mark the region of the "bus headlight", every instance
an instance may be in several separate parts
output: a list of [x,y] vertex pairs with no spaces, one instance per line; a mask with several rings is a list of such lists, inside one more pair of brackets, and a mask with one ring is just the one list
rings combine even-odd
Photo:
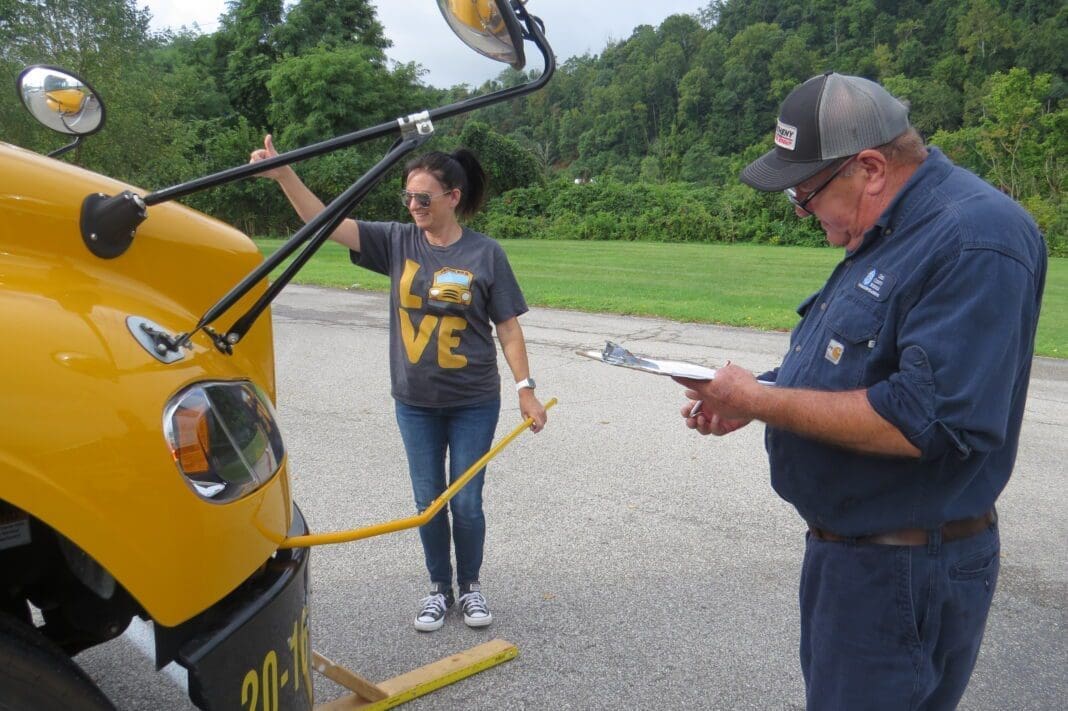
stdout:
[[255,385],[247,381],[198,383],[182,391],[171,400],[164,412],[164,431],[171,453],[178,468],[194,492],[202,498],[214,503],[226,503],[253,492],[269,480],[280,468],[285,452],[283,441],[268,397]]

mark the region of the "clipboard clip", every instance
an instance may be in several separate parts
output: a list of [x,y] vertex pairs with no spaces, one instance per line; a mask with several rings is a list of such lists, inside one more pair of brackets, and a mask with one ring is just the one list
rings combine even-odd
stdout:
[[659,366],[648,360],[634,355],[627,349],[611,341],[606,341],[606,345],[602,353],[602,358],[604,362],[616,365],[624,365],[635,366],[659,370]]

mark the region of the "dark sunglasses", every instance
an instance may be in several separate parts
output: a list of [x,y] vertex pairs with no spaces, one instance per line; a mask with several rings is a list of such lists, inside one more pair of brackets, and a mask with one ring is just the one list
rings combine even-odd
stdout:
[[803,199],[799,200],[796,187],[788,188],[783,191],[790,203],[795,207],[799,208],[808,215],[814,214],[806,208],[807,206],[816,195],[830,184],[839,174],[856,156],[855,154],[845,159],[819,186],[807,194]]
[[436,195],[432,195],[425,192],[410,192],[406,190],[401,190],[400,195],[401,203],[407,208],[410,204],[411,200],[414,199],[419,207],[424,209],[429,207],[433,199],[451,193],[453,190],[448,190]]

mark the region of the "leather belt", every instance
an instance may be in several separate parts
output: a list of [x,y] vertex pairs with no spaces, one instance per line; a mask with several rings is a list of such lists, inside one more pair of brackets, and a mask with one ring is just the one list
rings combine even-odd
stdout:
[[[834,542],[864,543],[897,546],[919,546],[928,544],[930,531],[922,528],[909,528],[877,534],[860,536],[842,536],[810,524],[809,529],[812,536],[820,540]],[[945,542],[964,539],[977,534],[994,525],[997,520],[996,511],[993,509],[977,517],[952,521],[940,526],[941,540]]]

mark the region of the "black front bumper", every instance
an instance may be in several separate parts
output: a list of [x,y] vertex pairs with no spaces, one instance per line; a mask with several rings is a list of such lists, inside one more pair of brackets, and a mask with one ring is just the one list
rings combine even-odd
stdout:
[[[283,711],[309,711],[313,706],[311,675],[310,619],[307,605],[309,565],[309,548],[277,551],[254,576],[213,607],[177,628],[157,628],[157,664],[161,666],[174,659],[189,671],[189,697],[197,707],[206,711],[271,708]],[[290,536],[305,535],[309,530],[298,508],[294,505]]]

